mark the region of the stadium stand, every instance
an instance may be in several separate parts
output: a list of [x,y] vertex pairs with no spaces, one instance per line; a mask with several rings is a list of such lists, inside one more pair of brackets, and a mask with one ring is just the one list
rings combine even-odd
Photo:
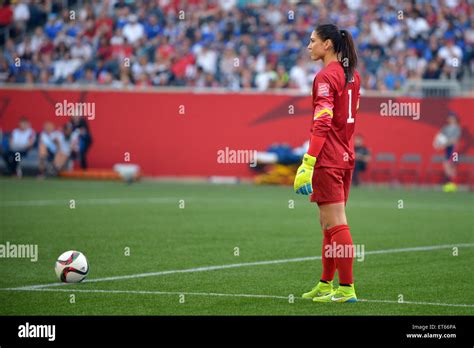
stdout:
[[97,1],[50,0],[46,1],[4,0],[0,10],[0,82],[62,85],[102,85],[116,87],[141,86],[167,86],[222,87],[232,90],[286,88],[309,92],[313,76],[321,67],[302,57],[313,24],[330,21],[350,30],[354,37],[361,55],[359,69],[363,78],[363,90],[394,91],[401,90],[408,80],[448,80],[459,91],[458,83],[467,80],[471,81],[474,74],[474,46],[473,9],[468,0],[390,1],[335,0],[314,2],[243,0],[175,0],[137,1],[123,0]]

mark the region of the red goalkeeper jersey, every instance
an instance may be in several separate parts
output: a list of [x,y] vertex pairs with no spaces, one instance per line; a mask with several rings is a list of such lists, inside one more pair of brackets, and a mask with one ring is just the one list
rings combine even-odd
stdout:
[[318,73],[315,78],[313,84],[312,98],[313,106],[313,115],[310,145],[308,153],[313,156],[317,157],[316,167],[329,167],[346,169],[350,169],[354,167],[355,158],[353,140],[356,118],[356,114],[359,106],[360,90],[360,76],[356,70],[352,79],[346,85],[344,71],[340,62],[331,62]]

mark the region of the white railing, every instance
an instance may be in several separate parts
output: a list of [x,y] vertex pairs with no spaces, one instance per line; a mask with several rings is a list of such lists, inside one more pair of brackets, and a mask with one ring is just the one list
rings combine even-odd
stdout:
[[[183,93],[206,94],[252,94],[256,95],[261,94],[300,96],[310,96],[310,93],[304,93],[297,89],[273,89],[262,91],[252,88],[247,88],[239,90],[235,90],[221,87],[215,88],[177,87],[172,86],[168,87],[157,86],[145,87],[139,87],[134,85],[123,87],[115,87],[99,85],[65,85],[43,84],[5,83],[0,83],[0,90],[12,89],[19,90],[58,90],[118,92],[128,92]],[[409,80],[401,90],[393,91],[361,90],[361,95],[369,97],[401,97],[405,96],[412,97],[474,97],[474,83],[468,88],[462,88],[460,82],[449,80]]]
[[433,80],[429,79],[425,80],[419,79],[417,80],[413,79],[409,79],[404,85],[402,89],[402,95],[408,96],[421,97],[451,97],[463,95],[461,84],[456,80]]

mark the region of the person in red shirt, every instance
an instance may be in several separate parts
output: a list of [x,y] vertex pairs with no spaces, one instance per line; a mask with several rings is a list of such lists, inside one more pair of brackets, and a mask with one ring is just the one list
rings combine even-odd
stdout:
[[[302,298],[312,298],[314,302],[357,302],[353,281],[352,267],[354,254],[354,248],[345,212],[345,207],[348,198],[355,159],[353,138],[360,95],[360,77],[355,68],[357,64],[357,56],[351,34],[345,30],[340,30],[333,24],[320,25],[312,32],[308,48],[312,61],[322,60],[324,67],[316,76],[313,83],[312,98],[313,116],[311,122],[311,134],[308,152],[304,155],[302,164],[297,170],[294,187],[296,193],[310,195],[310,201],[318,204],[323,235],[322,261],[323,271],[319,283],[310,291],[304,294]],[[337,269],[339,277],[339,286],[336,290],[333,286],[333,279]]]
[[10,25],[13,21],[13,11],[10,5],[10,1],[6,1],[1,5],[0,6],[0,27],[4,27]]
[[104,6],[101,11],[99,15],[99,17],[95,22],[95,28],[94,32],[97,33],[101,33],[101,35],[105,35],[106,38],[109,39],[113,36],[113,29],[114,23],[112,18],[108,16],[107,12],[107,8],[108,7]]

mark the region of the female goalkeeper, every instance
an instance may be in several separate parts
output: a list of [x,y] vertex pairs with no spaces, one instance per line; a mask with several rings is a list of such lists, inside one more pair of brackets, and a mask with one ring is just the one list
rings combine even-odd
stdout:
[[[354,164],[354,151],[353,138],[360,94],[360,77],[355,68],[357,64],[357,56],[351,34],[345,30],[339,30],[334,24],[319,25],[312,33],[308,47],[312,61],[322,60],[324,67],[316,76],[313,83],[312,99],[313,114],[310,143],[308,151],[303,157],[303,161],[296,174],[294,188],[296,193],[310,195],[310,201],[318,203],[320,223],[324,234],[322,253],[322,275],[318,284],[310,291],[304,294],[302,298],[312,298],[314,302],[357,302],[353,281],[353,244],[345,213],[345,205],[348,198]],[[339,278],[339,288],[333,288],[333,279],[337,269]]]

